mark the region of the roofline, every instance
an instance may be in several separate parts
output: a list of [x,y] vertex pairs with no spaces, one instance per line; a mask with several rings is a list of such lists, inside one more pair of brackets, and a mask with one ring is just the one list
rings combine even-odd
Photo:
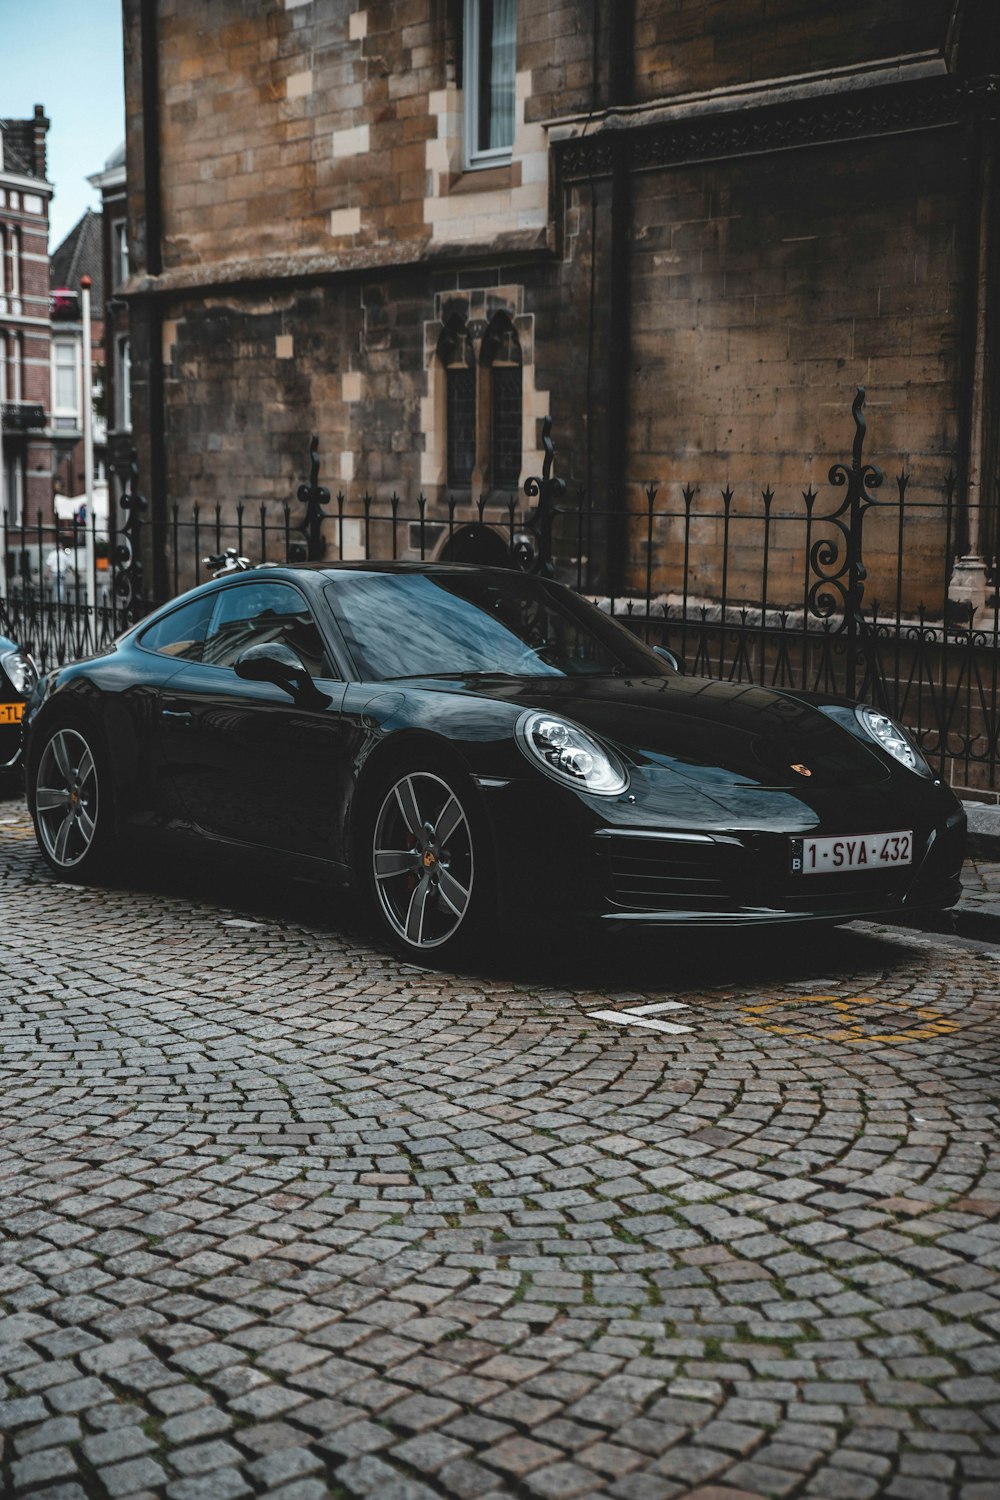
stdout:
[[14,187],[36,193],[51,199],[54,192],[54,185],[46,179],[31,177],[0,168],[0,182],[6,187]]
[[126,185],[126,168],[123,164],[109,169],[104,169],[88,176],[86,180],[94,187],[99,190],[105,190],[111,187],[122,186]]

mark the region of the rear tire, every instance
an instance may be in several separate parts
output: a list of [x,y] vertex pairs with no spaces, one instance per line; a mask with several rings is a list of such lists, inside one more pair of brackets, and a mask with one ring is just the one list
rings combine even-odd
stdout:
[[468,952],[485,938],[495,906],[488,831],[472,785],[462,772],[440,761],[425,759],[399,766],[381,780],[372,799],[358,856],[372,908],[384,932],[399,951],[418,961],[443,961]]
[[115,850],[115,823],[110,771],[96,732],[81,722],[66,720],[56,721],[45,729],[30,771],[32,813],[38,847],[51,870],[62,879],[85,882],[98,879],[108,870]]

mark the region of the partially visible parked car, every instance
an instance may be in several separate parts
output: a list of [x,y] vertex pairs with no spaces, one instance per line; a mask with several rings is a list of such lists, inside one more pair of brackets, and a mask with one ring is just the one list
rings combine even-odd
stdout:
[[38,673],[30,656],[19,648],[13,640],[0,634],[0,779],[6,779],[20,769],[22,745],[22,721],[25,703],[36,683]]

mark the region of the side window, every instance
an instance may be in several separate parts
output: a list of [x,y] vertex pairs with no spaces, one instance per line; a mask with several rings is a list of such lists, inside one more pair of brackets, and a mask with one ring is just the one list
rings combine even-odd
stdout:
[[291,585],[279,582],[246,582],[223,589],[213,597],[217,605],[200,660],[210,665],[231,667],[243,650],[252,645],[279,641],[293,649],[313,676],[327,675],[326,658],[321,636],[302,595]]
[[217,600],[217,594],[211,593],[197,598],[166,615],[146,629],[139,637],[139,644],[149,650],[184,660],[201,661],[209,623]]

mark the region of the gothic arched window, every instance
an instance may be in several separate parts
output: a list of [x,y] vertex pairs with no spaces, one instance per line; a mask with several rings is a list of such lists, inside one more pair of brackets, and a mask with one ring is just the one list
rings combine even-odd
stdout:
[[476,369],[472,343],[464,321],[455,315],[446,322],[437,346],[437,357],[444,366],[446,382],[446,425],[447,481],[449,486],[464,488],[470,485],[476,457]]
[[481,364],[490,371],[490,482],[493,489],[515,490],[519,487],[522,452],[522,353],[516,330],[508,314],[500,311],[491,321],[482,343]]

